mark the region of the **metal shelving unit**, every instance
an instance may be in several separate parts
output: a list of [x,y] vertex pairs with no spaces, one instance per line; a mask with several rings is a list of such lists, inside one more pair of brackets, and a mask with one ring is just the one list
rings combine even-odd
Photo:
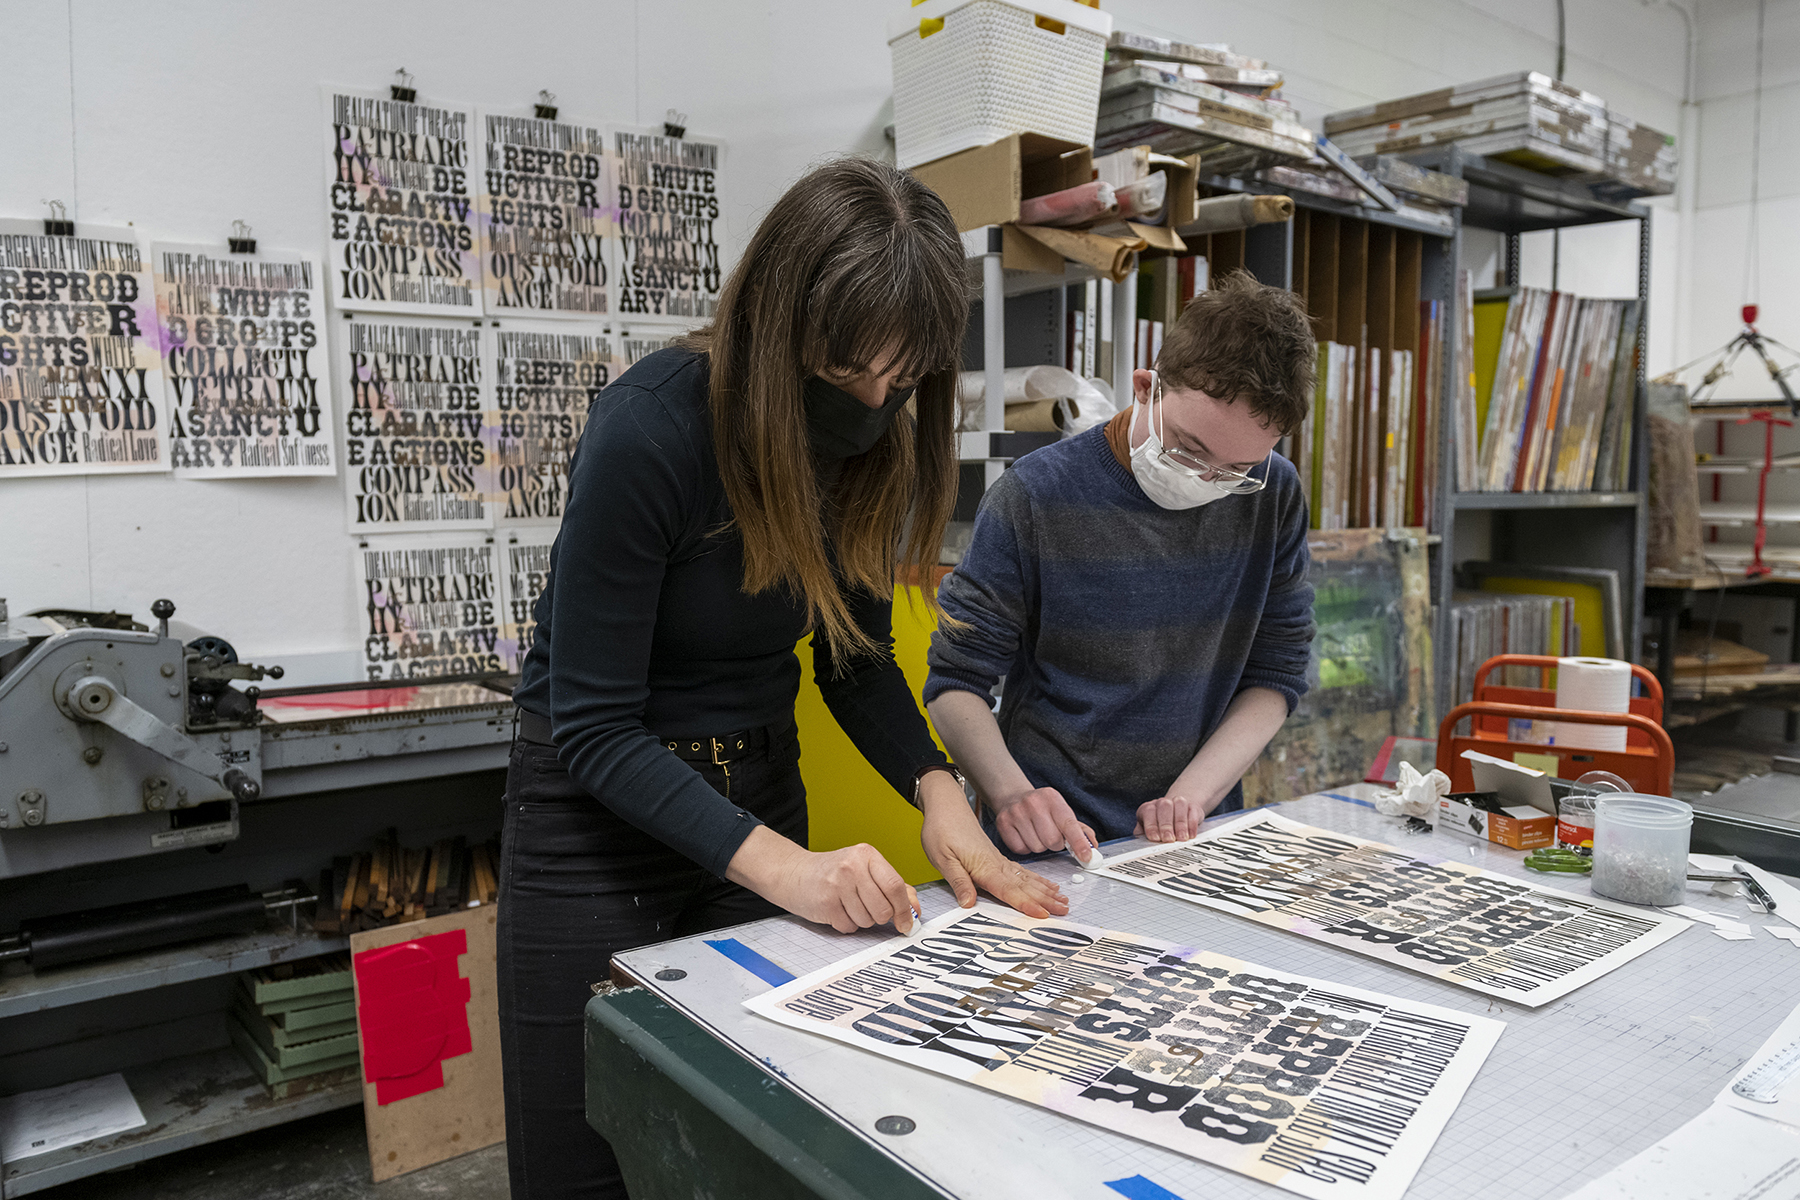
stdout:
[[[1434,652],[1440,713],[1447,708],[1454,647],[1450,599],[1455,587],[1457,512],[1488,512],[1491,559],[1549,565],[1610,567],[1619,571],[1626,617],[1626,652],[1635,658],[1640,641],[1646,566],[1647,498],[1644,489],[1648,462],[1643,341],[1647,323],[1650,253],[1649,209],[1606,188],[1548,176],[1469,153],[1452,144],[1404,155],[1413,164],[1461,178],[1469,184],[1469,200],[1448,240],[1450,252],[1440,264],[1452,290],[1462,259],[1462,228],[1471,226],[1504,234],[1506,286],[1519,286],[1520,238],[1523,233],[1627,220],[1639,222],[1637,289],[1639,333],[1630,491],[1616,492],[1475,493],[1438,489],[1437,524],[1442,536],[1433,568]],[[1453,329],[1446,350],[1443,396],[1454,395],[1455,343],[1462,330]],[[1440,463],[1453,463],[1454,420],[1440,420]]]
[[283,1099],[273,1099],[236,1050],[230,1046],[172,1058],[122,1072],[147,1122],[135,1129],[5,1164],[2,1189],[7,1197],[22,1196],[192,1147],[362,1102],[362,1086],[356,1081]]

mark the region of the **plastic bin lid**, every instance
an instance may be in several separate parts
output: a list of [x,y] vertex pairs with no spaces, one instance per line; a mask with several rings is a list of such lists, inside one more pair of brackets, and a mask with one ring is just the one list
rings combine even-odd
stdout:
[[[1073,0],[979,0],[983,2],[1003,3],[1018,9],[1090,31],[1104,38],[1110,36],[1114,25],[1111,15]],[[921,21],[942,18],[971,4],[978,0],[926,0],[891,18],[888,27],[888,42],[893,41],[910,33],[916,34]]]

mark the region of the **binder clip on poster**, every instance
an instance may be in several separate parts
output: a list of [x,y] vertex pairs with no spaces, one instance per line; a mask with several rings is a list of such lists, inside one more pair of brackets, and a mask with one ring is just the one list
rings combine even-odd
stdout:
[[229,251],[234,254],[255,254],[257,245],[250,226],[242,220],[234,220],[232,224],[232,233],[228,240]]
[[44,220],[45,236],[56,236],[73,237],[75,232],[74,224],[68,217],[66,207],[62,201],[53,199],[41,201],[50,212],[50,216]]
[[535,116],[539,119],[552,121],[556,119],[558,112],[555,95],[546,89],[539,92],[534,108]]
[[681,113],[671,107],[667,111],[665,115],[664,128],[665,134],[670,137],[679,139],[685,137],[687,122],[687,114]]
[[417,92],[413,85],[415,81],[413,76],[402,67],[395,71],[395,81],[390,87],[391,99],[395,101],[409,103],[416,101]]

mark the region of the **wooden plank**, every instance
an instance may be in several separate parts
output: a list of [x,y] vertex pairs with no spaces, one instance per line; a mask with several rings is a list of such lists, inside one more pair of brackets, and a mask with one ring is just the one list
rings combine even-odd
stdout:
[[1349,526],[1365,527],[1371,523],[1365,500],[1368,467],[1361,450],[1367,435],[1364,427],[1366,403],[1362,402],[1367,393],[1367,281],[1369,254],[1369,223],[1347,218],[1339,224],[1337,341],[1353,348],[1354,365],[1345,433],[1340,450],[1342,476],[1349,500]]
[[1307,304],[1309,283],[1309,247],[1312,213],[1309,209],[1297,208],[1292,219],[1292,244],[1291,289],[1300,299],[1303,306]]
[[1315,337],[1321,341],[1338,341],[1337,330],[1338,295],[1337,286],[1339,242],[1339,218],[1334,214],[1310,213],[1306,273],[1308,281],[1307,304],[1308,312],[1313,316]]
[[1364,405],[1362,452],[1367,470],[1360,495],[1367,526],[1384,526],[1398,523],[1387,510],[1388,483],[1393,464],[1388,439],[1392,426],[1390,375],[1394,325],[1395,231],[1391,226],[1371,224],[1369,230],[1366,321],[1368,326],[1366,357],[1368,376]]

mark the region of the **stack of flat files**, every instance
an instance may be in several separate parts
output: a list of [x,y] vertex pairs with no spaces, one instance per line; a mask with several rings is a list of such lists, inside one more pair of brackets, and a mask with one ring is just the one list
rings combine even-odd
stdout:
[[1400,153],[1453,142],[1471,152],[1550,174],[1601,175],[1606,169],[1608,114],[1603,100],[1536,72],[1519,72],[1327,115],[1324,122],[1324,134],[1351,156]]
[[243,973],[239,976],[229,1020],[232,1040],[256,1074],[278,1099],[356,1081],[359,1059],[353,983],[349,955],[342,953]]
[[[1139,144],[1173,156],[1199,153],[1208,174],[1236,174],[1265,164],[1304,161],[1313,156],[1314,136],[1287,103],[1211,77],[1213,72],[1266,71],[1261,60],[1245,59],[1221,48],[1191,46],[1117,32],[1102,86],[1095,146],[1096,154]],[[1186,61],[1181,57],[1219,60],[1211,63]]]

